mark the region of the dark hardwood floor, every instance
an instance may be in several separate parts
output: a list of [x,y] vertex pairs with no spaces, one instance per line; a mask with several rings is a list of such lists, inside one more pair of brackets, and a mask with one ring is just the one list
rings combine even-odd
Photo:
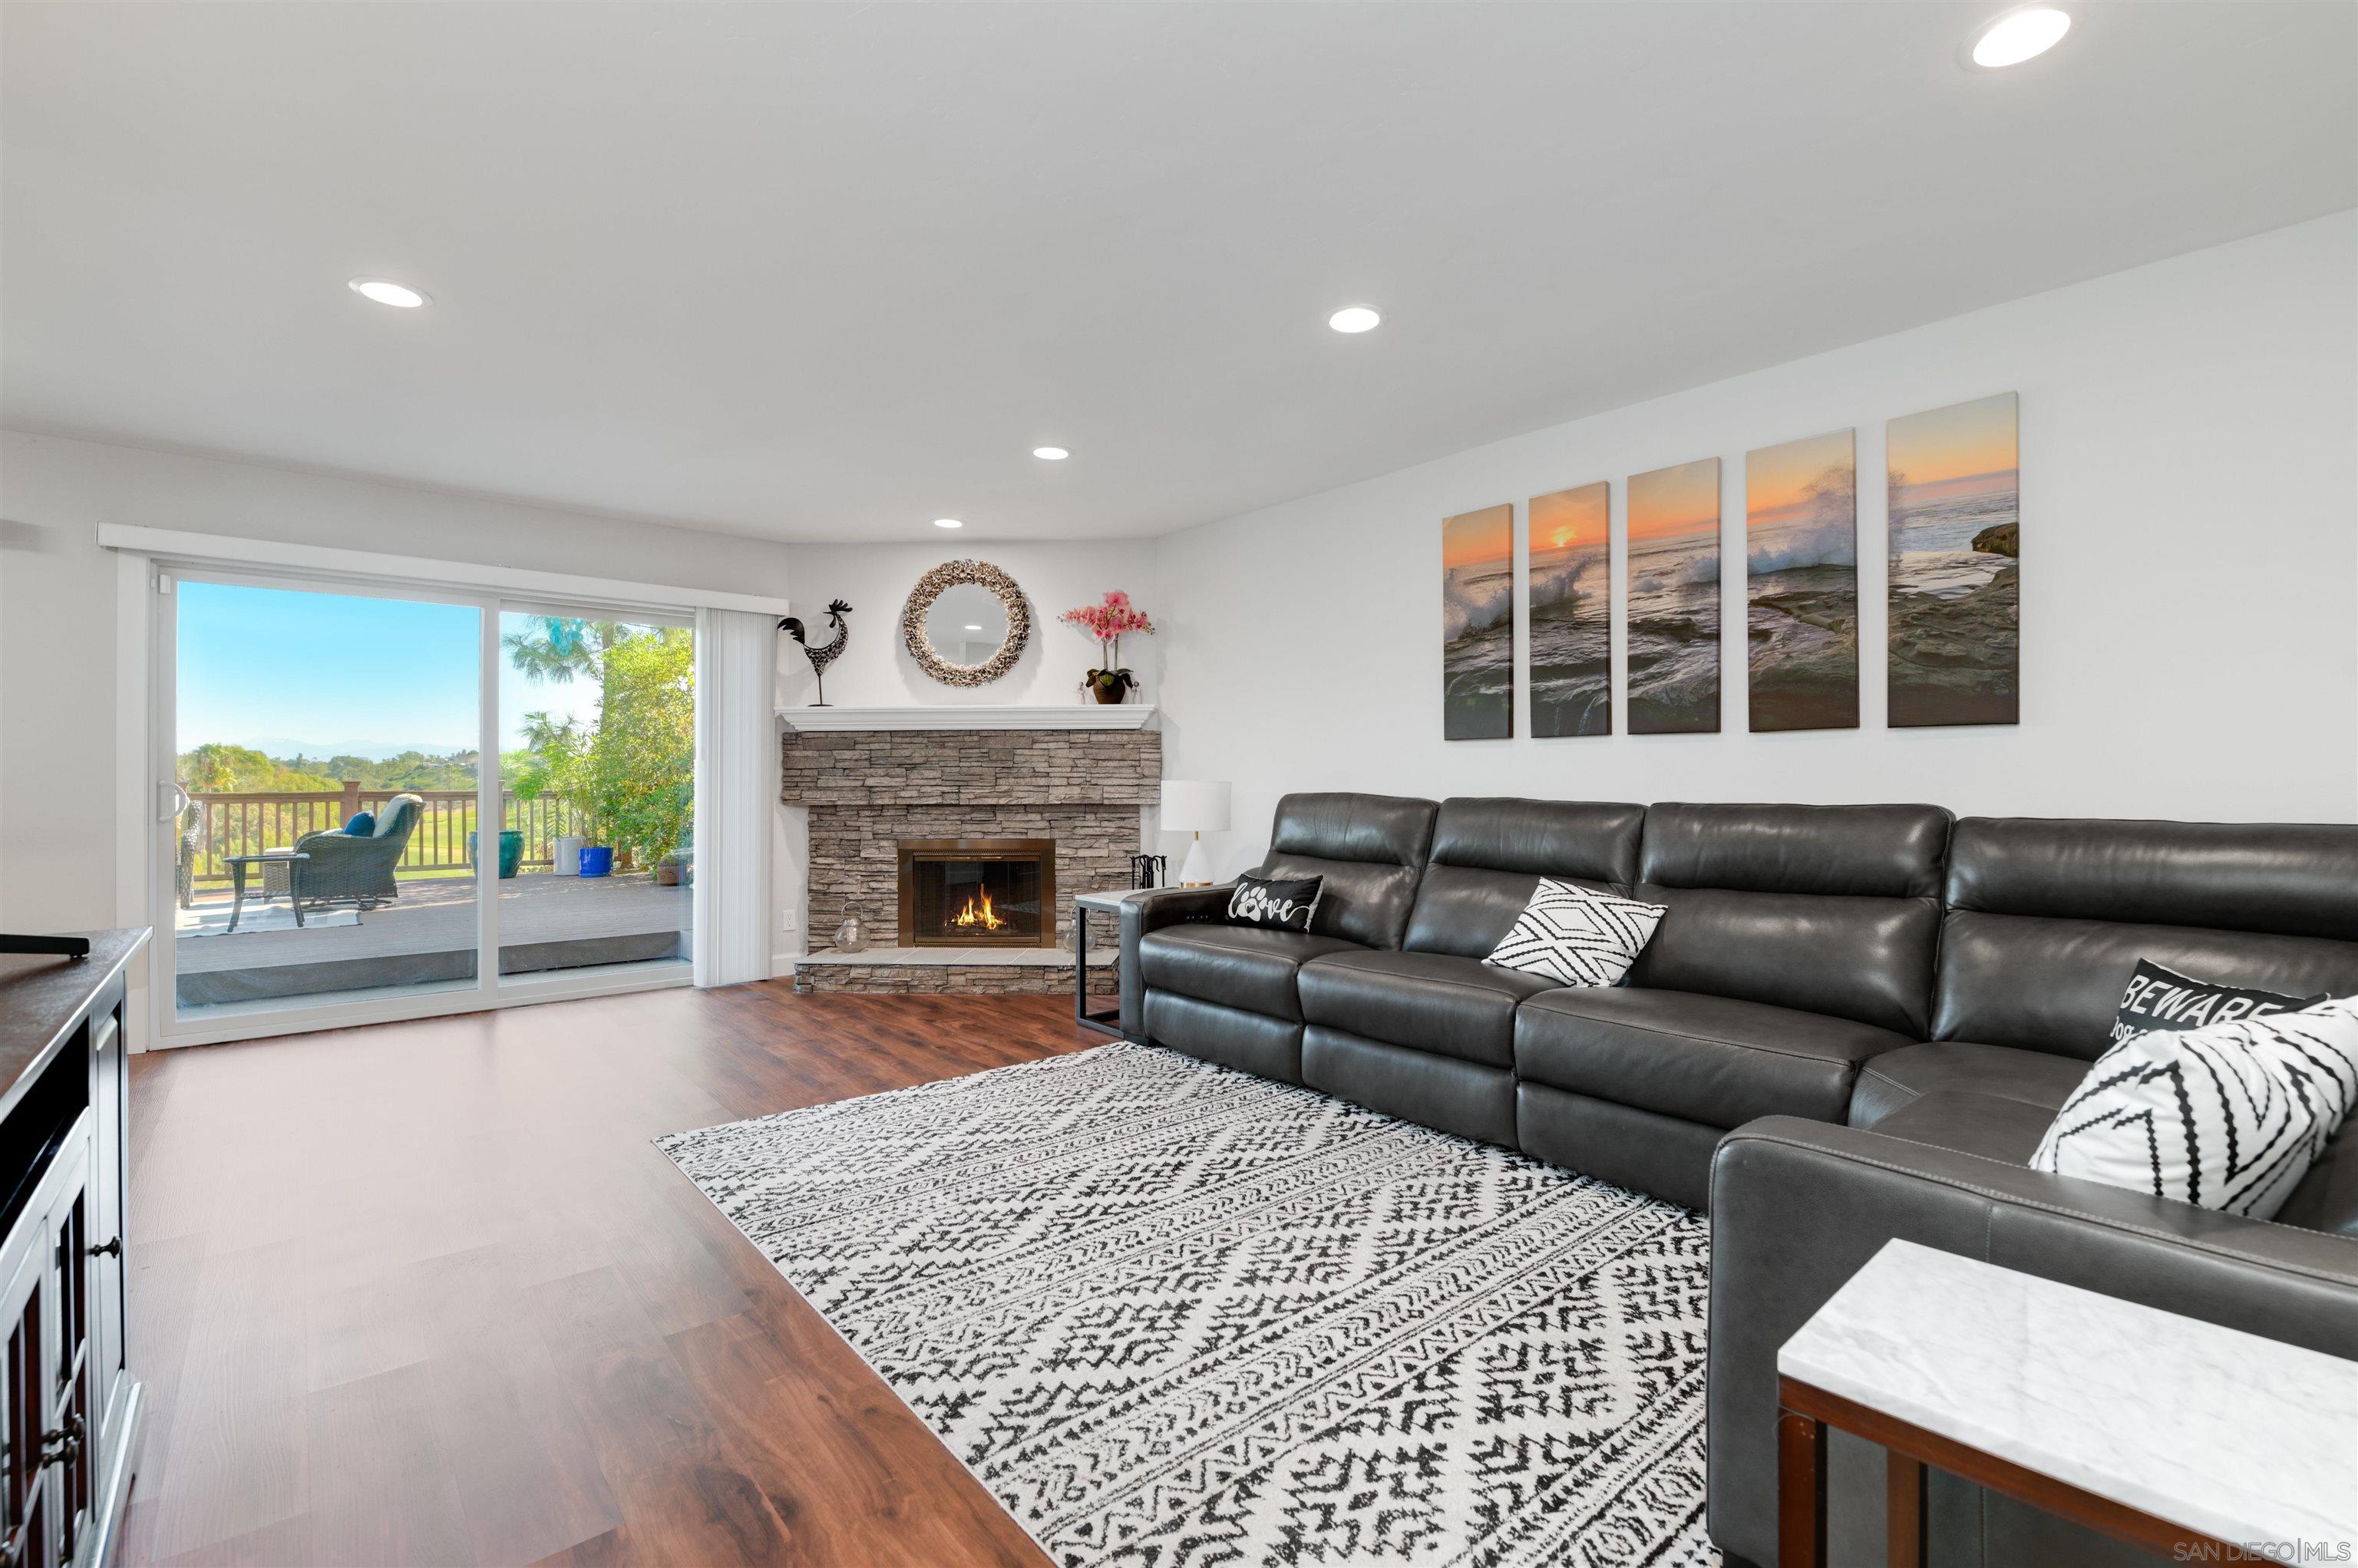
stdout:
[[602,1563],[1037,1564],[1046,1560],[952,1456],[648,1141],[656,1134],[853,1096],[1104,1043],[1074,1025],[1065,999],[795,996],[784,982],[712,992],[666,991],[136,1057],[133,1087],[131,1352],[153,1404],[124,1543],[132,1564]]

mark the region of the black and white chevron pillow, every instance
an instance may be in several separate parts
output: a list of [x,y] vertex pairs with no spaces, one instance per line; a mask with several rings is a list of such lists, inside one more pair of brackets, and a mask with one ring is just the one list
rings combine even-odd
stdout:
[[2358,1102],[2358,998],[2342,998],[2292,1011],[2242,1017],[2196,1029],[2140,1033],[2105,1051],[2065,1104],[2029,1161],[2030,1168],[2112,1184],[2259,1219],[2272,1218]]
[[1541,879],[1524,911],[1486,959],[1487,963],[1550,978],[1573,987],[1611,987],[1620,980],[1645,946],[1668,909],[1568,883]]

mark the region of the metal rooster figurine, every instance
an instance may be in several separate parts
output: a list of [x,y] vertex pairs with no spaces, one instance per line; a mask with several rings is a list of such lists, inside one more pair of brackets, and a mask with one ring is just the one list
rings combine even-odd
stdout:
[[803,648],[812,665],[818,682],[817,696],[813,707],[831,706],[824,698],[824,671],[843,653],[848,638],[848,623],[844,618],[853,607],[838,598],[827,604],[827,615],[836,631],[832,640],[824,646],[812,646],[807,640],[805,624],[799,618],[789,616],[779,621],[779,629],[789,633]]

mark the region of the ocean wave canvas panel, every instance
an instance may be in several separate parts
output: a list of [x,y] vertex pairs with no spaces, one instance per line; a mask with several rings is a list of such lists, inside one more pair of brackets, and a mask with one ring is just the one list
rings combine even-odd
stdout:
[[1855,431],[1845,430],[1748,452],[1746,464],[1748,653],[1750,729],[1756,732],[1856,728],[1858,721],[1858,603]]
[[2010,393],[1890,420],[1887,437],[1889,725],[1895,727],[2017,723],[2019,704],[2018,505],[2018,416],[2017,394]]
[[1639,474],[1628,482],[1626,610],[1628,723],[1631,734],[1715,732],[1721,728],[1721,464],[1714,457]]
[[1528,504],[1529,543],[1530,690],[1532,734],[1539,737],[1598,736],[1612,733],[1609,529],[1610,487],[1606,481],[1532,498]]
[[1514,564],[1512,504],[1507,503],[1450,517],[1443,522],[1444,740],[1510,739],[1513,730]]

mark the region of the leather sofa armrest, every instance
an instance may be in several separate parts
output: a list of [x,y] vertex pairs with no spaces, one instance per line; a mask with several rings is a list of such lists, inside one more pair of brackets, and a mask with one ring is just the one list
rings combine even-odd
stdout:
[[[1723,1550],[1763,1565],[1775,1563],[1776,1354],[1785,1340],[1888,1240],[1897,1238],[2343,1357],[2358,1357],[2358,1240],[2218,1213],[1858,1129],[1781,1117],[1758,1119],[1726,1135],[1714,1155],[1710,1183],[1712,1239],[1708,1362],[1708,1533]],[[1978,1509],[1948,1517],[1978,1530]]]
[[1150,932],[1179,924],[1224,920],[1232,892],[1232,883],[1206,888],[1164,888],[1131,893],[1125,898],[1120,920],[1120,1017],[1124,1038],[1145,1043],[1144,987],[1139,958],[1139,944]]

